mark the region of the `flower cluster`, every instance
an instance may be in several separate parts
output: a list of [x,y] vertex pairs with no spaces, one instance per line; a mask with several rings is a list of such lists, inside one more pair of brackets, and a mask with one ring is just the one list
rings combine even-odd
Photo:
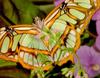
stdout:
[[[95,76],[100,74],[100,10],[96,12],[93,17],[93,18],[91,19],[96,21],[96,27],[97,35],[96,40],[93,46],[90,47],[85,45],[80,47],[80,48],[77,52],[77,54],[80,60],[80,62],[82,65],[82,66],[85,70],[89,77],[90,78],[96,77]],[[77,63],[78,61],[76,58],[75,62]]]

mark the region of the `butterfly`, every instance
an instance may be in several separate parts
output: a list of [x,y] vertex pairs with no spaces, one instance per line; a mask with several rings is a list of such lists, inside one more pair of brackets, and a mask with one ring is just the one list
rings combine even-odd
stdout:
[[80,35],[84,30],[88,24],[90,20],[93,15],[99,8],[100,7],[99,0],[65,0],[65,2],[64,2],[57,7],[46,17],[45,21],[45,25],[49,28],[51,28],[53,25],[54,23],[55,25],[56,21],[62,22],[62,20],[65,25],[67,24],[71,26],[72,27],[77,30],[78,33],[79,31]]
[[[69,60],[73,61],[73,56],[71,52],[72,51],[76,52],[76,51],[80,46],[80,37],[83,32],[87,26],[93,15],[99,8],[99,0],[93,1],[95,0],[65,0],[63,3],[58,6],[45,18],[43,27],[38,27],[31,25],[15,25],[7,27],[4,27],[0,28],[0,41],[1,39],[0,46],[0,58],[3,59],[10,61],[17,62],[19,62],[24,68],[29,69],[33,69],[38,67],[42,67],[44,71],[45,70],[49,70],[53,65],[58,65],[60,66],[67,62]],[[67,49],[73,49],[71,50],[67,51],[69,50]]]
[[[80,46],[80,36],[81,36],[88,25],[93,15],[100,7],[99,0],[65,0],[64,2],[56,7],[45,19],[45,23],[44,21],[45,25],[49,28],[48,29],[52,30],[52,31],[57,29],[62,31],[66,31],[66,28],[71,27],[72,29],[70,30],[74,29],[74,33],[75,31],[78,35],[78,38],[76,35],[75,39],[74,38],[68,40],[68,35],[66,34],[62,35],[67,37],[61,40],[63,40],[66,47],[69,48],[73,48],[75,52]],[[52,51],[51,55],[52,54],[53,57],[55,55],[57,51]],[[76,40],[74,43],[73,40],[75,40],[76,38]]]

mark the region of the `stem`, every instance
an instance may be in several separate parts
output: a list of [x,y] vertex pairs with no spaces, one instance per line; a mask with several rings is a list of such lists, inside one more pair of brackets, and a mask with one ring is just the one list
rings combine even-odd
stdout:
[[83,70],[83,72],[86,72],[84,68],[82,66],[80,62],[80,60],[78,56],[74,51],[73,53],[76,58],[77,58],[78,62],[75,66],[75,68],[78,68],[78,70]]
[[34,70],[31,70],[30,78],[33,78],[34,74],[34,72],[33,74]]
[[0,19],[4,24],[5,25],[10,26],[11,24],[15,24],[5,16],[4,15],[0,15]]
[[96,39],[96,35],[95,35],[88,30],[86,31],[90,34],[89,35]]
[[5,24],[10,25],[10,23],[5,20],[2,16],[0,16],[0,20],[2,20]]
[[36,78],[44,78],[45,77],[44,70],[43,72],[42,68],[37,68],[33,70],[31,70],[30,78],[32,78],[36,76],[38,77]]

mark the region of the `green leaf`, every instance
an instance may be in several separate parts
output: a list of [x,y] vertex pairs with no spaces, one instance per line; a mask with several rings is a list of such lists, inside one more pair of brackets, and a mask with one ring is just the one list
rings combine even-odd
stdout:
[[51,62],[51,60],[48,55],[42,54],[43,53],[37,55],[37,59],[39,63],[43,64],[47,65],[45,64],[50,64]]
[[67,72],[68,74],[69,68],[64,68],[61,70],[63,75],[65,75]]
[[5,67],[8,66],[6,67],[12,66],[16,66],[16,63],[7,61],[0,59],[0,67]]
[[96,40],[92,39],[88,41],[90,42],[87,43],[88,46],[92,46],[95,42],[95,41]]
[[30,78],[35,78],[37,75],[37,78],[44,78],[45,75],[44,72],[41,67],[39,68],[37,68],[33,70],[31,70]]
[[8,18],[14,23],[17,24],[21,23],[30,24],[33,22],[33,18],[37,16],[43,17],[44,16],[44,12],[41,11],[38,7],[39,6],[33,5],[34,4],[30,1],[26,0],[2,0],[3,10],[4,15]]
[[13,6],[10,1],[11,0],[2,0],[3,10],[4,15],[7,17],[8,17],[8,20],[9,18],[12,22],[17,23],[18,22],[18,18],[16,14],[16,10],[15,12]]
[[86,31],[83,35],[83,37],[81,39],[83,40],[90,37],[89,36],[89,35]]

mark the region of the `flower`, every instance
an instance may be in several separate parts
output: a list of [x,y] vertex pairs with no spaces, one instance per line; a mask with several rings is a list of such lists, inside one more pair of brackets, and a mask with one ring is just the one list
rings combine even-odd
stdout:
[[[84,46],[80,46],[82,47],[77,51],[77,54],[80,60],[80,62],[82,65],[82,66],[85,70],[89,77],[89,78],[94,77],[99,74],[100,74],[100,59],[99,61],[100,57],[100,53],[99,52],[95,52],[97,51],[93,48],[95,47]],[[76,58],[75,60],[76,64],[78,61]]]
[[55,7],[56,6],[57,6],[65,0],[54,0]]
[[[100,35],[100,20],[97,20],[96,22],[96,26],[97,34]],[[99,13],[99,15],[100,15],[100,14]]]
[[93,15],[92,20],[100,20],[100,10],[99,10]]
[[88,78],[88,76],[85,72],[83,75],[84,76],[80,76],[78,73],[75,77],[76,78]]
[[[77,54],[80,60],[80,62],[82,66],[85,70],[89,77],[90,78],[94,78],[95,76],[100,74],[100,10],[98,10],[93,17],[93,18],[91,19],[96,21],[96,30],[98,35],[95,42],[93,46],[90,47],[85,45],[80,47],[80,48],[77,52]],[[78,61],[76,57],[75,60],[76,65]],[[80,77],[76,75],[76,78],[78,78]]]
[[96,26],[97,34],[100,35],[100,10],[98,10],[94,15],[92,19],[92,20],[96,20]]

